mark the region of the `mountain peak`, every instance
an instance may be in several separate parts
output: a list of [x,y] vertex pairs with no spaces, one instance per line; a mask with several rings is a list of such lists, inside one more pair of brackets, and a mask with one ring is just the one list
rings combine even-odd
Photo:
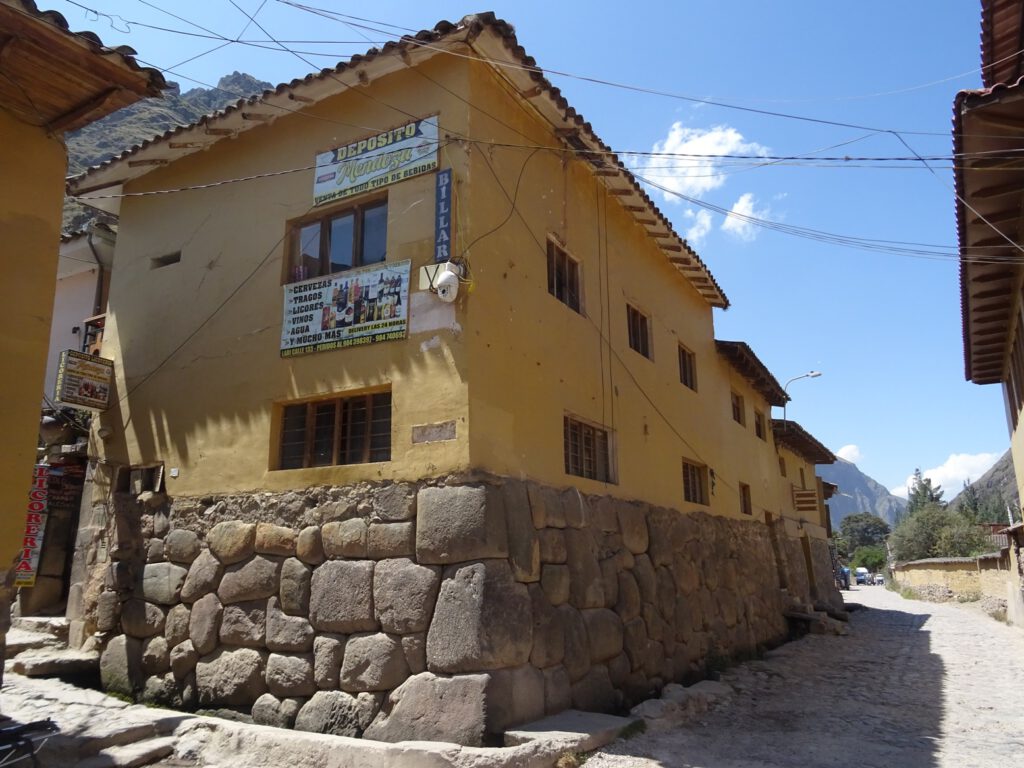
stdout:
[[837,461],[831,465],[822,465],[818,467],[818,474],[826,481],[838,486],[840,492],[829,500],[830,515],[834,529],[838,529],[840,521],[849,515],[866,512],[880,517],[893,526],[897,517],[906,507],[906,500],[893,495],[882,485],[862,472],[853,462],[837,457]]

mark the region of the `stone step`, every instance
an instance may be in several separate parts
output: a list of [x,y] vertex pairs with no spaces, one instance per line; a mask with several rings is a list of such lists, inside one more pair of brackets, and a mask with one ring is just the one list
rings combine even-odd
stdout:
[[29,677],[62,677],[99,672],[100,654],[95,651],[85,651],[66,649],[27,650],[14,658],[10,664],[10,668],[13,672]]
[[7,634],[6,638],[5,659],[11,659],[20,654],[27,651],[62,648],[65,644],[51,634],[21,629],[12,628]]
[[148,765],[167,756],[173,752],[176,739],[172,737],[162,737],[160,738],[151,738],[125,745],[106,748],[96,754],[77,763],[77,768],[133,768]]
[[64,617],[45,617],[33,616],[25,617],[12,617],[11,624],[11,629],[16,629],[50,635],[65,643],[68,639],[69,627],[68,620]]
[[566,751],[588,752],[609,744],[638,719],[570,709],[544,719],[508,730],[504,736],[504,746],[509,747],[516,746],[534,741],[555,742],[563,744]]

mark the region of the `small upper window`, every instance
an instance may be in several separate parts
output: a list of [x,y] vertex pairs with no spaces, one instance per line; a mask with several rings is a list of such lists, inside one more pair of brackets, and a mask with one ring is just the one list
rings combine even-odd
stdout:
[[567,254],[561,247],[549,240],[547,246],[547,268],[548,292],[576,312],[581,313],[579,263]]
[[627,316],[630,347],[648,359],[653,359],[650,337],[650,321],[648,316],[633,306],[627,304]]
[[750,485],[743,483],[739,483],[740,499],[740,512],[745,515],[752,515],[753,511],[751,499]]
[[756,436],[762,440],[766,440],[766,426],[765,417],[763,413],[755,409],[754,414],[754,424]]
[[679,347],[679,370],[680,382],[689,388],[695,391],[697,390],[696,359],[695,354],[681,345]]
[[327,214],[317,219],[305,221],[294,226],[290,236],[290,264],[288,281],[293,282],[344,271],[356,267],[383,262],[386,257],[387,225],[387,201],[376,201]]
[[779,470],[782,477],[787,477],[787,468],[786,463],[784,457],[780,456],[778,458],[779,466]]
[[742,425],[745,425],[745,407],[744,398],[735,392],[731,392],[731,399],[732,417],[734,421]]

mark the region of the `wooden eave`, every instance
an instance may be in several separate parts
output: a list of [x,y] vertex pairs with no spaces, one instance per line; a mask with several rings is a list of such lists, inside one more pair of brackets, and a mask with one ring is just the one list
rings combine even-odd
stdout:
[[54,12],[39,12],[31,0],[0,0],[0,106],[21,121],[56,135],[76,129],[146,97],[159,96],[166,83],[158,70],[140,68],[133,59],[131,49],[109,49],[91,32],[70,33],[62,16]]
[[562,141],[593,167],[596,178],[645,231],[669,262],[712,307],[727,308],[729,301],[704,262],[672,226],[628,170],[543,75],[518,44],[512,26],[488,13],[467,17],[455,25],[441,21],[433,31],[424,31],[352,58],[350,62],[282,85],[257,97],[242,100],[220,112],[172,130],[123,152],[120,156],[69,180],[69,192],[93,207],[116,214],[120,205],[113,190],[145,174],[155,166],[172,162],[280,117],[297,111],[348,88],[362,87],[392,72],[417,65],[454,45],[463,45],[489,63],[553,128]]
[[981,47],[982,81],[985,87],[991,87],[996,84],[1014,82],[1023,74],[1024,54],[1021,53],[1024,48],[1024,4],[1019,0],[982,0],[981,19]]
[[833,453],[798,423],[790,420],[772,419],[772,430],[776,445],[784,447],[815,465],[822,464],[833,464],[837,459]]
[[1021,307],[1021,292],[1024,287],[1024,252],[1018,247],[1024,240],[1024,166],[1006,159],[1024,157],[1024,90],[1018,82],[1010,86],[1001,85],[985,91],[966,91],[957,96],[954,109],[955,180],[957,193],[956,208],[960,249],[960,276],[965,378],[979,384],[998,383],[1006,378],[1011,348]]
[[736,371],[748,381],[765,399],[770,405],[782,407],[791,399],[781,385],[745,342],[733,341],[715,340],[717,352],[724,357]]

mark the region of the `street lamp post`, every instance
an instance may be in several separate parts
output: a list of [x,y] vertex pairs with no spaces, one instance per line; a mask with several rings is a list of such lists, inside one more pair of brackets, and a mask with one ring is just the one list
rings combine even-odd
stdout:
[[823,374],[819,371],[813,370],[803,374],[789,379],[785,384],[783,388],[784,392],[787,396],[783,406],[784,411],[783,416],[783,422],[787,424],[787,419],[786,415],[788,400],[788,386],[795,381],[806,378],[817,378]]

